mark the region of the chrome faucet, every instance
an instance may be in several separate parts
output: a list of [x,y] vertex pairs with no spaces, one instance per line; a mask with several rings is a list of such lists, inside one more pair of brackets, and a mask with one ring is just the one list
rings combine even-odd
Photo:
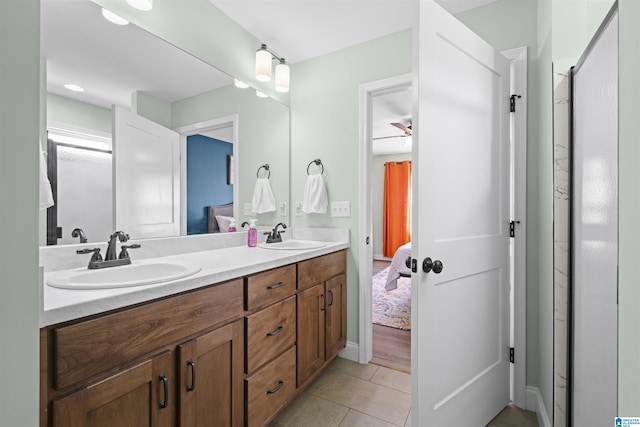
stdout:
[[89,269],[97,269],[117,266],[131,264],[131,260],[129,256],[128,249],[133,249],[142,247],[139,244],[121,245],[121,251],[118,257],[116,257],[116,245],[118,240],[123,243],[129,240],[129,235],[121,231],[117,231],[110,236],[106,253],[104,260],[100,254],[100,248],[85,249],[77,250],[76,253],[81,254],[93,253],[88,266]]
[[105,257],[105,261],[113,260],[117,259],[116,252],[116,244],[117,240],[123,243],[127,242],[130,236],[122,231],[117,231],[111,235],[108,244]]
[[[275,243],[282,242],[281,232],[282,233],[284,233],[286,228],[287,228],[286,224],[282,223],[278,223],[271,232],[263,233],[267,236],[266,243]],[[278,226],[282,226],[282,230],[278,231]]]
[[79,243],[87,243],[88,241],[85,232],[80,228],[76,228],[72,231],[71,236],[75,238],[79,237]]

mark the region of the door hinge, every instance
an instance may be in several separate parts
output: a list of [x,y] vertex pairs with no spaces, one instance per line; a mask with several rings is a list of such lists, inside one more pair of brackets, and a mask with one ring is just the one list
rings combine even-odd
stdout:
[[515,351],[514,347],[511,347],[509,353],[509,357],[510,363],[515,363]]
[[518,95],[514,94],[510,96],[510,112],[515,112],[516,110],[516,106],[515,99],[517,98],[521,98],[521,95]]
[[509,236],[511,237],[515,237],[515,224],[519,224],[521,222],[519,221],[511,221],[509,225]]

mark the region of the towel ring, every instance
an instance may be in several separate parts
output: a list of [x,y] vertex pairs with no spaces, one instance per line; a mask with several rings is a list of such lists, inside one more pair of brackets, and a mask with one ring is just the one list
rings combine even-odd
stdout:
[[267,172],[268,173],[267,178],[268,180],[270,177],[270,168],[269,164],[265,164],[261,166],[260,166],[257,171],[257,178],[260,178],[260,173],[261,169],[265,169]]
[[308,164],[307,169],[307,175],[310,175],[309,170],[310,166],[315,163],[317,165],[321,167],[322,169],[320,173],[322,175],[324,172],[324,167],[320,159],[315,159]]

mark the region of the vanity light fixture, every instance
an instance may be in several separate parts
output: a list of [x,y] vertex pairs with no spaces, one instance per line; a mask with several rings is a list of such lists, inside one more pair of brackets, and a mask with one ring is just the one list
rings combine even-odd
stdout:
[[241,89],[245,89],[250,87],[248,84],[240,80],[234,78],[234,86]]
[[278,56],[267,48],[266,44],[261,44],[261,48],[256,51],[256,80],[266,82],[271,80],[272,70],[272,62],[275,58],[278,62],[275,68],[275,89],[279,92],[289,92],[290,82],[290,67],[286,64],[285,59]]
[[148,11],[152,9],[153,5],[153,0],[126,0],[128,4],[137,9],[144,11]]
[[129,21],[123,18],[107,9],[103,8],[102,9],[102,16],[107,20],[117,25],[128,25]]
[[84,90],[84,88],[80,86],[73,84],[69,84],[70,83],[62,85],[67,89],[74,92],[83,92]]

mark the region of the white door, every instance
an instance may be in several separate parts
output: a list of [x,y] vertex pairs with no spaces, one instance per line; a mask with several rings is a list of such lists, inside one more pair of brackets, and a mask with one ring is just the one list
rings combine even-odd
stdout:
[[[431,0],[421,0],[417,33],[414,40],[414,63],[417,67],[416,102],[414,106],[414,177],[414,201],[413,256],[417,261],[418,272],[413,275],[412,290],[412,334],[412,399],[413,425],[424,427],[463,426],[484,426],[509,403],[509,64],[507,59]],[[422,264],[428,256],[435,264],[431,272],[423,273]],[[442,263],[443,270],[436,275],[438,261]]]
[[129,233],[132,239],[176,236],[180,235],[180,159],[179,134],[156,123],[120,107],[113,107],[113,164],[114,214],[116,229]]

